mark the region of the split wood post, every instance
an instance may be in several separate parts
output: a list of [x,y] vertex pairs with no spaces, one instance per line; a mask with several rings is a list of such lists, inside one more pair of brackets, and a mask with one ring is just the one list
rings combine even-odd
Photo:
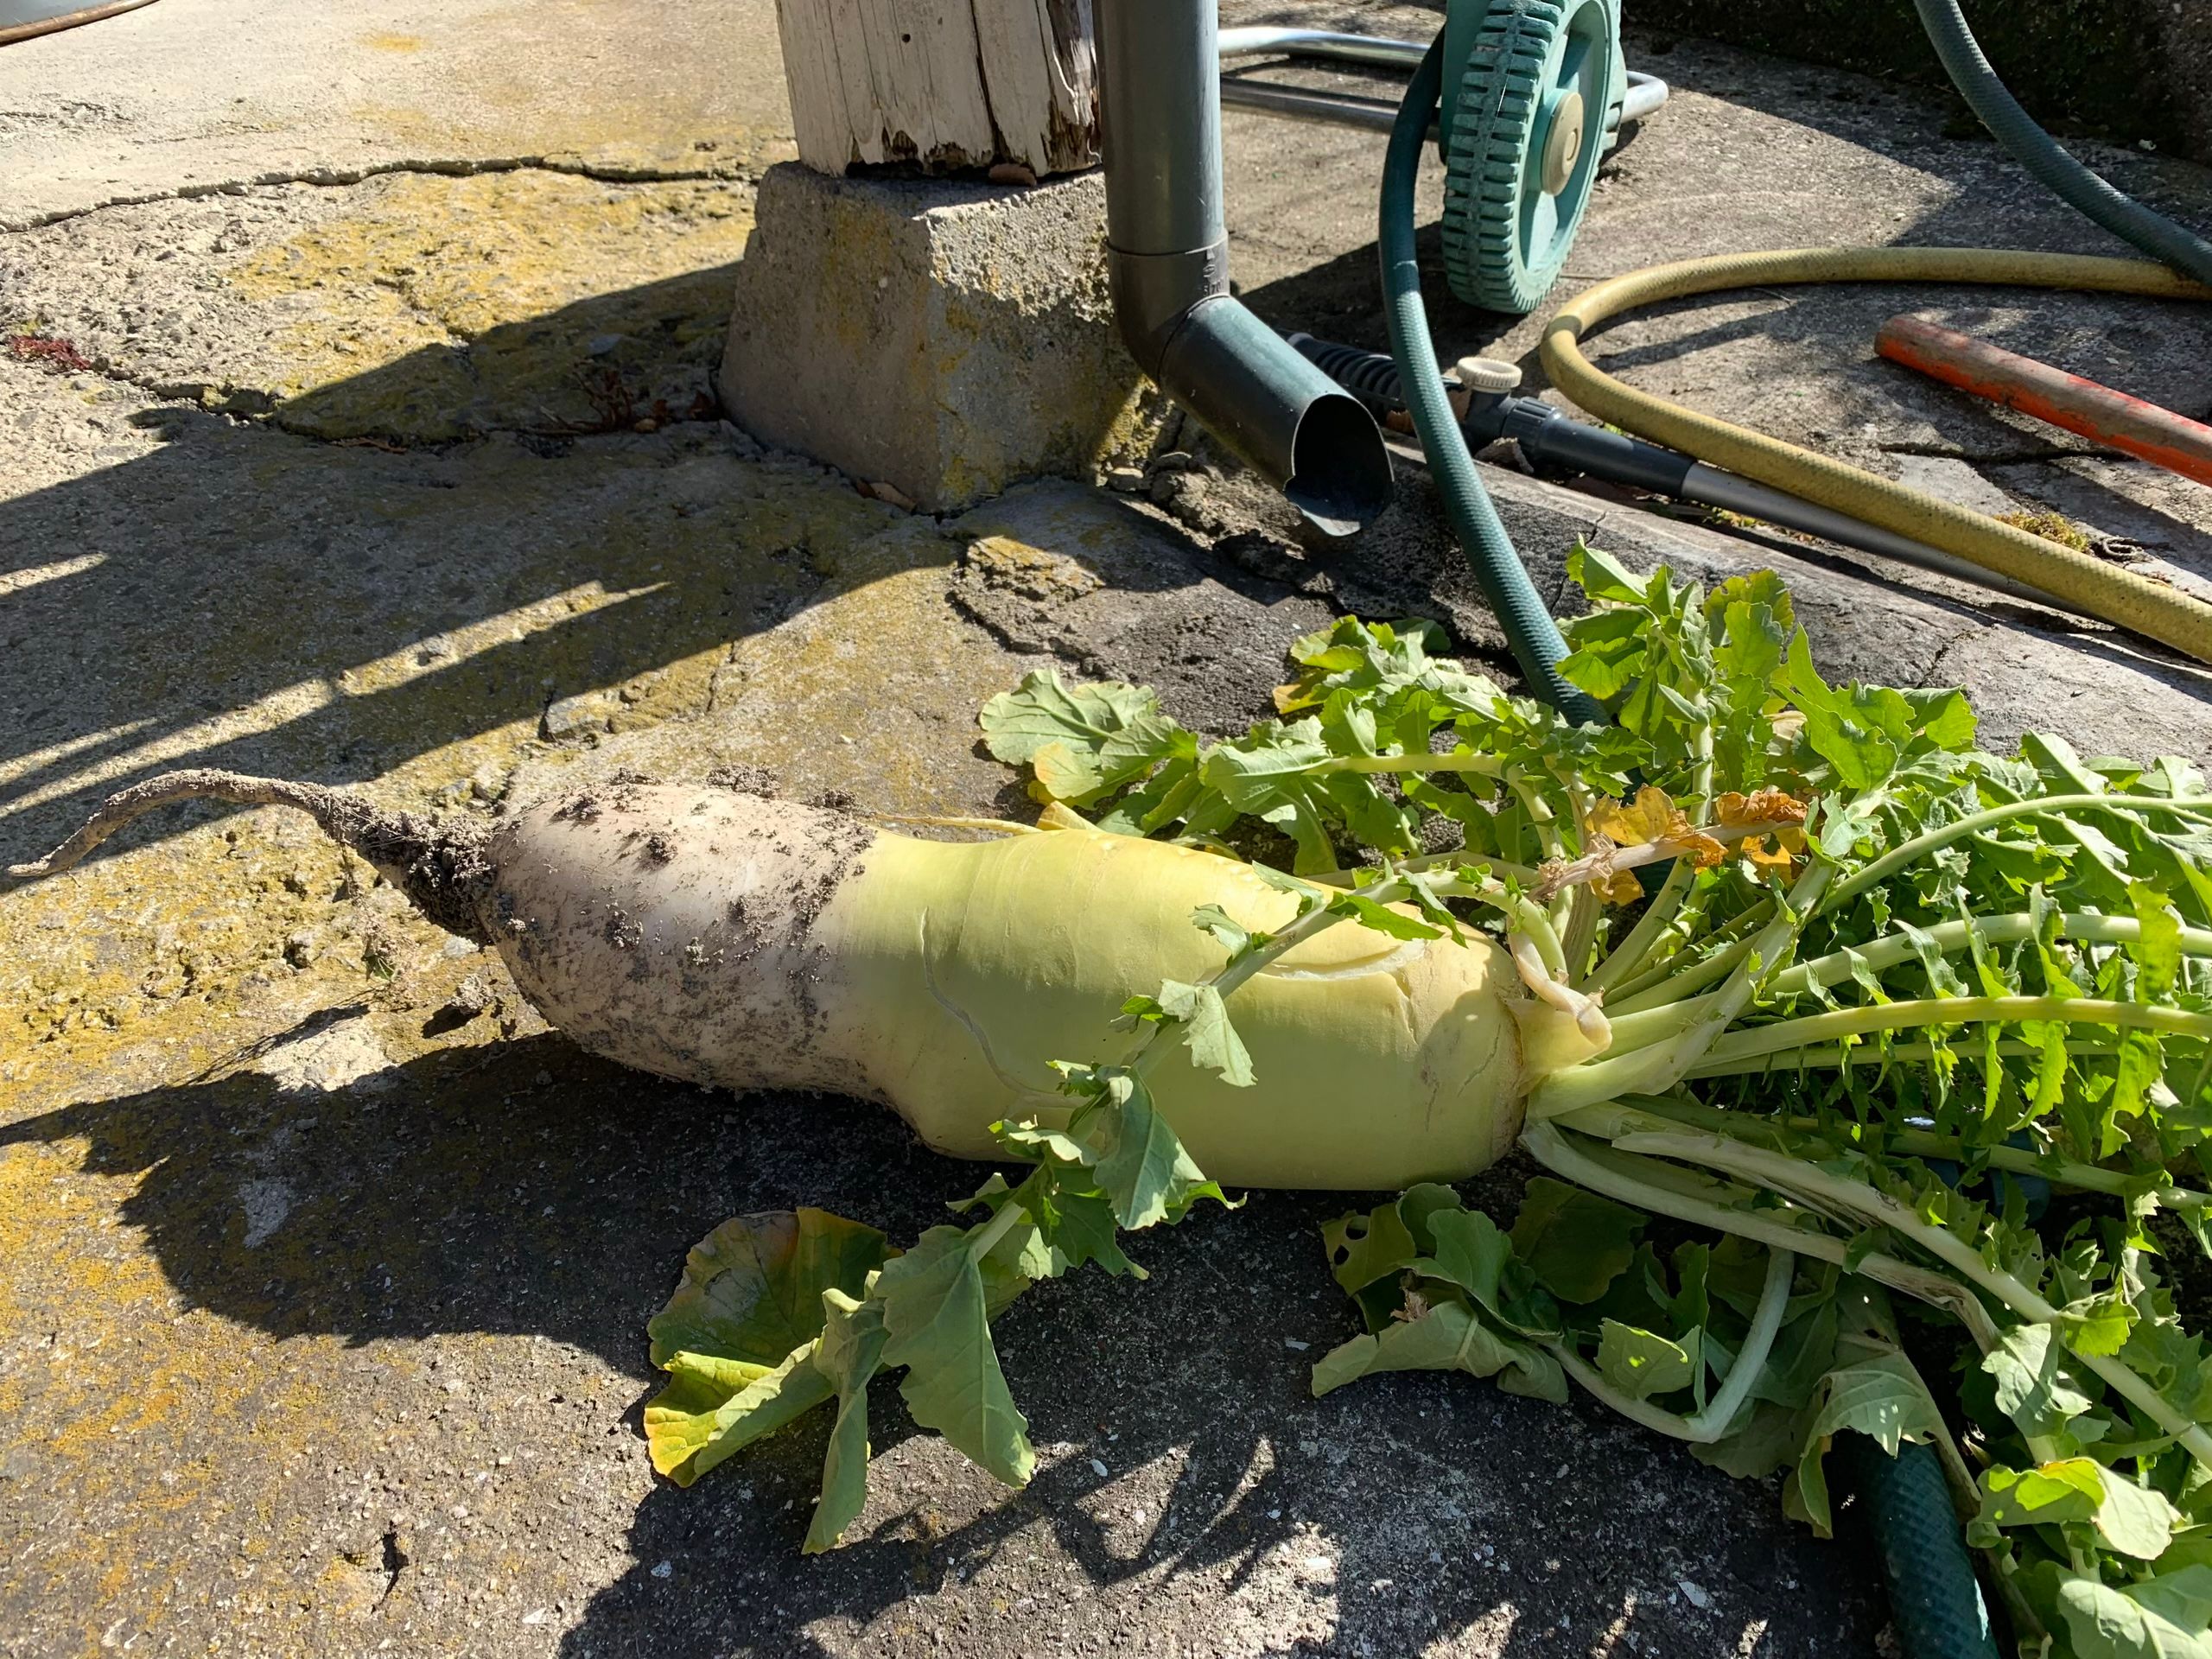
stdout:
[[1025,168],[1037,178],[1090,168],[1099,161],[1096,69],[1090,0],[778,0],[779,30],[799,159],[818,171],[840,175],[854,164],[906,162],[932,173],[997,167]]

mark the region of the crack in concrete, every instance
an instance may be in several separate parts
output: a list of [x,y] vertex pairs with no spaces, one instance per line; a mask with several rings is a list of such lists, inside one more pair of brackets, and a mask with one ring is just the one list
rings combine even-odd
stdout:
[[1913,683],[1923,686],[1935,686],[1942,683],[1937,677],[1944,660],[1957,645],[1985,631],[1985,625],[1967,624],[1944,639],[1938,646]]
[[[286,423],[282,412],[283,399],[264,389],[209,382],[167,382],[135,373],[101,357],[90,357],[67,372],[90,375],[143,393],[158,405],[180,406],[327,447],[372,448],[399,454],[435,453],[505,436],[567,442],[582,438],[618,435],[634,429],[620,426],[583,427],[557,423],[543,426],[499,424],[474,427],[460,436],[427,439],[392,431],[366,430],[334,434]],[[655,426],[658,432],[681,427],[724,423],[725,418],[719,409],[709,416],[675,415]]]
[[2008,466],[2046,462],[2101,454],[2094,448],[2047,445],[1981,453],[1969,452],[1955,445],[1935,442],[1894,441],[1879,442],[1876,447],[1884,453],[1907,456],[1950,459],[1972,466]]
[[543,171],[607,182],[638,184],[687,181],[755,181],[761,168],[750,162],[695,168],[659,168],[592,162],[555,153],[550,155],[448,160],[404,159],[355,168],[329,167],[266,172],[246,179],[181,185],[170,189],[111,198],[81,207],[58,209],[18,219],[0,219],[0,232],[17,233],[37,230],[111,209],[225,194],[239,195],[254,188],[304,185],[323,188],[348,188],[377,177],[397,174],[455,177],[526,171]]

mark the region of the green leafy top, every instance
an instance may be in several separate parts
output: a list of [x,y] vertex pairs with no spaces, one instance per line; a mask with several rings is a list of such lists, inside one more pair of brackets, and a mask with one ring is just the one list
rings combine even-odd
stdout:
[[[2202,1146],[2212,1133],[2212,798],[2190,762],[2084,757],[2052,735],[1987,753],[1963,693],[1827,683],[1780,580],[1761,571],[1706,588],[1578,548],[1568,566],[1592,607],[1566,625],[1567,677],[1605,706],[1612,723],[1579,727],[1444,658],[1433,625],[1343,621],[1297,641],[1275,714],[1236,740],[1206,742],[1175,722],[1149,690],[1033,674],[982,712],[990,750],[1110,831],[1259,849],[1254,872],[1299,899],[1295,920],[1267,935],[1209,906],[1192,918],[1227,954],[1211,979],[1128,987],[1121,1063],[1068,1056],[1066,1122],[1000,1125],[1020,1184],[994,1177],[969,1201],[986,1218],[931,1230],[909,1255],[817,1287],[821,1323],[690,1285],[656,1330],[656,1357],[672,1370],[665,1433],[690,1471],[810,1403],[839,1402],[811,1548],[829,1543],[860,1509],[868,1374],[899,1366],[913,1413],[1007,1480],[1025,1479],[1033,1459],[988,1326],[1023,1286],[1086,1263],[1133,1274],[1118,1234],[1179,1219],[1218,1192],[1192,1161],[1146,1086],[1147,1068],[1174,1043],[1234,1085],[1264,1084],[1235,1029],[1236,987],[1319,929],[1348,923],[1409,938],[1484,929],[1499,936],[1531,995],[1567,1018],[1579,1040],[1522,1052],[1537,1070],[1521,1144],[1544,1166],[1509,1231],[1432,1185],[1328,1229],[1331,1262],[1367,1327],[1316,1368],[1317,1393],[1389,1369],[1459,1370],[1554,1399],[1572,1382],[1739,1474],[1787,1470],[1789,1506],[1822,1529],[1830,1512],[1824,1453],[1840,1433],[1935,1445],[2024,1643],[2075,1657],[2207,1652],[2201,1631],[2212,1599],[2212,1356],[2170,1287],[2161,1254],[2187,1236],[2212,1251]],[[1961,1332],[1953,1398],[1940,1407],[1899,1336],[1905,1310]],[[1655,1214],[1699,1235],[1662,1253],[1646,1236]]]

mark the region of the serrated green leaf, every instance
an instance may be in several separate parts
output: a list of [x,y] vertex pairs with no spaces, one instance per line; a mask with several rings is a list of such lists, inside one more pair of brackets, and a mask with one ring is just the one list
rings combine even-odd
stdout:
[[1923,746],[1945,751],[1962,751],[1972,747],[1979,721],[1965,693],[1958,688],[1925,690],[1906,690],[1901,694],[1910,710],[1910,728],[1918,733]]
[[1236,921],[1217,905],[1207,904],[1198,907],[1192,912],[1194,925],[1217,939],[1229,953],[1229,961],[1232,963],[1266,943],[1271,936],[1264,933],[1256,934]]
[[1014,1156],[1029,1161],[1049,1158],[1067,1165],[1088,1166],[1095,1154],[1064,1129],[1051,1128],[1032,1121],[994,1125],[994,1139]]
[[825,1327],[813,1355],[813,1365],[826,1389],[834,1389],[839,1404],[824,1460],[821,1491],[802,1550],[809,1554],[831,1549],[865,1506],[869,1448],[868,1440],[868,1387],[878,1368],[887,1340],[882,1306],[876,1300],[857,1300],[832,1287],[823,1293]]
[[2046,1437],[2061,1433],[2069,1421],[2090,1409],[2092,1399],[2076,1386],[2067,1363],[2067,1351],[2053,1327],[2046,1324],[2028,1324],[2011,1327],[2003,1332],[1998,1345],[1983,1357],[1980,1368],[1993,1378],[1996,1403],[2027,1435]]
[[1291,894],[1300,901],[1299,914],[1302,917],[1328,904],[1335,895],[1334,890],[1303,880],[1294,875],[1262,863],[1247,865],[1248,869],[1269,887]]
[[1327,907],[1333,912],[1389,937],[1403,941],[1435,939],[1445,936],[1443,931],[1393,906],[1383,905],[1357,893],[1344,893],[1333,899]]
[[1035,1465],[1024,1418],[1011,1399],[989,1332],[983,1279],[969,1250],[969,1234],[959,1228],[933,1227],[924,1233],[914,1247],[884,1268],[874,1287],[887,1338],[880,1354],[884,1365],[908,1368],[900,1389],[917,1423],[936,1430],[963,1453],[1008,1485],[1025,1485]]
[[671,1354],[662,1363],[670,1381],[644,1408],[643,1427],[654,1469],[685,1487],[739,1450],[827,1401],[834,1391],[812,1364],[814,1344],[810,1341],[774,1367],[686,1352]]
[[811,1340],[821,1331],[821,1293],[831,1286],[855,1295],[893,1252],[880,1231],[819,1210],[804,1208],[734,1217],[716,1228],[689,1252],[678,1288],[648,1325],[652,1359],[659,1365],[679,1351],[774,1367],[796,1348]]
[[1815,670],[1806,635],[1801,630],[1792,640],[1788,657],[1789,684],[1805,718],[1803,735],[1815,752],[1830,766],[1839,781],[1849,790],[1866,790],[1891,775],[1897,765],[1897,747],[1878,724],[1882,709],[1829,688]]
[[1433,1260],[1422,1265],[1464,1289],[1478,1303],[1496,1312],[1501,1300],[1503,1276],[1514,1255],[1512,1243],[1488,1215],[1479,1211],[1454,1210],[1436,1211],[1427,1217]]
[[2126,1346],[2139,1316],[2135,1308],[2116,1292],[2078,1300],[2061,1310],[2068,1346],[2079,1354],[2095,1357],[2116,1355]]
[[1116,1222],[1111,1205],[1103,1192],[1067,1190],[1064,1185],[1052,1193],[1047,1220],[1040,1219],[1046,1240],[1065,1256],[1071,1268],[1095,1262],[1110,1274],[1145,1278],[1145,1270],[1128,1259],[1118,1245]]
[[1030,762],[1043,747],[1058,742],[1079,752],[1095,752],[1116,734],[1159,715],[1158,696],[1153,690],[1110,681],[1065,685],[1054,670],[1046,669],[1026,675],[1016,690],[995,696],[983,705],[978,717],[986,746],[995,757],[1011,765]]
[[1395,1200],[1364,1214],[1351,1213],[1323,1224],[1323,1241],[1338,1284],[1349,1293],[1355,1293],[1406,1268],[1425,1254],[1403,1220]]
[[821,1327],[823,1292],[833,1288],[857,1294],[891,1252],[880,1232],[816,1209],[741,1217],[723,1224],[690,1252],[677,1290],[648,1326],[652,1361],[671,1374],[668,1384],[647,1404],[645,1414],[649,1450],[657,1470],[685,1485],[742,1447],[830,1398],[807,1360]]
[[1741,1427],[1718,1441],[1691,1445],[1691,1453],[1699,1460],[1738,1478],[1763,1478],[1792,1464],[1804,1442],[1808,1417],[1804,1411],[1762,1402],[1738,1421]]
[[1159,994],[1159,1004],[1168,1016],[1183,1023],[1183,1039],[1195,1065],[1215,1071],[1231,1086],[1249,1087],[1255,1082],[1249,1053],[1233,1027],[1220,990],[1212,983],[1195,984],[1166,980]]
[[2212,1567],[2196,1566],[2117,1588],[2095,1580],[2069,1574],[2063,1579],[2056,1596],[2075,1659],[2212,1659],[2212,1636],[2206,1633],[2212,1618]]
[[1205,1179],[1141,1084],[1124,1071],[1104,1074],[1095,1116],[1083,1132],[1096,1179],[1122,1228],[1134,1230],[1178,1218],[1200,1198],[1221,1198],[1220,1188]]
[[1316,1398],[1364,1376],[1391,1371],[1455,1370],[1479,1377],[1496,1376],[1506,1390],[1562,1403],[1567,1396],[1565,1376],[1554,1359],[1532,1346],[1504,1338],[1487,1328],[1469,1307],[1456,1302],[1445,1302],[1412,1320],[1392,1321],[1376,1333],[1358,1335],[1324,1357],[1314,1368],[1311,1387]]
[[1866,1433],[1893,1457],[1903,1440],[1925,1439],[1942,1433],[1942,1417],[1910,1363],[1900,1355],[1879,1355],[1828,1372],[1814,1395],[1806,1440],[1796,1466],[1794,1486],[1797,1500],[1817,1536],[1832,1535],[1831,1515],[1822,1458],[1834,1437],[1843,1431]]
[[1545,1176],[1530,1179],[1510,1236],[1516,1253],[1527,1262],[1540,1283],[1563,1300],[1581,1305],[1597,1300],[1634,1257],[1636,1243],[1644,1227],[1644,1217],[1635,1211]]
[[1613,556],[1578,538],[1565,559],[1567,573],[1594,603],[1603,604],[1643,605],[1650,579],[1635,574]]
[[1597,1367],[1606,1381],[1623,1394],[1638,1401],[1690,1386],[1694,1371],[1693,1356],[1684,1346],[1653,1332],[1608,1319],[1601,1322]]
[[2103,793],[2107,786],[2104,778],[2086,766],[2070,743],[2054,734],[2029,731],[2022,734],[2019,742],[2019,754],[2035,768],[2052,793]]
[[1978,1526],[1995,1529],[2077,1522],[2092,1524],[2108,1548],[2141,1560],[2153,1560],[2165,1552],[2182,1518],[2165,1497],[2087,1457],[2079,1457],[2050,1461],[2024,1471],[1998,1466],[1983,1471],[1978,1482],[1982,1502],[1976,1520]]

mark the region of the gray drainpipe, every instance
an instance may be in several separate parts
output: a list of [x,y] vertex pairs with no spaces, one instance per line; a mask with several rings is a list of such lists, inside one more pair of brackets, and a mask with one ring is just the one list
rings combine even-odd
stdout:
[[1329,536],[1350,536],[1368,523],[1391,499],[1390,459],[1370,414],[1230,294],[1220,153],[1220,114],[1215,0],[1096,0],[1110,285],[1122,340],[1144,372],[1232,452],[1269,480],[1314,524]]

